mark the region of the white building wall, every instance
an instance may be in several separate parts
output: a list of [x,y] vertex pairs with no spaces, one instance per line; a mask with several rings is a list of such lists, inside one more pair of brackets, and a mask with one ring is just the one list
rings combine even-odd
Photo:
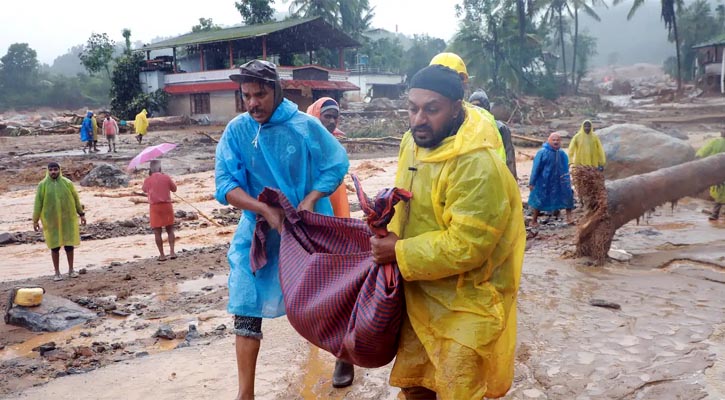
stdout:
[[210,92],[210,114],[191,114],[191,105],[190,94],[174,95],[170,98],[168,106],[168,115],[182,115],[187,116],[195,120],[199,120],[208,119],[211,123],[218,124],[225,124],[235,117],[239,114],[236,110],[235,91]]
[[396,84],[404,82],[404,75],[388,74],[350,74],[346,80],[360,88],[359,92],[351,91],[345,93],[345,97],[351,100],[361,100],[367,95],[374,84]]

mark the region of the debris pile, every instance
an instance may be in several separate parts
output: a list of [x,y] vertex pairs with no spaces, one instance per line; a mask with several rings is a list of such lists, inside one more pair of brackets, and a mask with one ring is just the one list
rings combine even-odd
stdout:
[[89,172],[80,182],[81,186],[96,186],[112,188],[117,188],[121,186],[128,186],[129,178],[127,174],[113,164],[104,163],[99,165],[98,165]]

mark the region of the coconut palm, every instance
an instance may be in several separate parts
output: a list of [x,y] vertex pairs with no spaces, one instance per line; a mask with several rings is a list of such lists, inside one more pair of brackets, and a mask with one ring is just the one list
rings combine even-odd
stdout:
[[[676,11],[682,8],[683,4],[683,0],[661,0],[661,16],[669,35],[672,35],[676,46],[677,72],[677,82],[678,92],[681,92],[682,88],[681,75],[681,66],[680,43],[677,27],[677,22]],[[641,6],[644,4],[645,0],[634,0],[626,19],[630,20]],[[620,3],[624,0],[614,0],[615,5]]]

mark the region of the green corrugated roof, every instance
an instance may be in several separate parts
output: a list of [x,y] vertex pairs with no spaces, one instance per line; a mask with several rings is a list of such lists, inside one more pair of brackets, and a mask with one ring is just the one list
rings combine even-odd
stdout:
[[322,21],[320,17],[309,17],[311,18],[293,19],[263,24],[227,28],[219,30],[190,33],[173,38],[147,45],[136,50],[143,51],[154,50],[208,43],[222,42],[247,39],[266,35],[288,29],[320,19],[317,23],[321,23],[336,31],[340,36],[341,42],[344,42],[344,47],[353,47],[359,44],[343,32]]
[[705,47],[716,46],[725,45],[725,33],[723,33],[703,43],[693,46],[693,48],[701,48]]

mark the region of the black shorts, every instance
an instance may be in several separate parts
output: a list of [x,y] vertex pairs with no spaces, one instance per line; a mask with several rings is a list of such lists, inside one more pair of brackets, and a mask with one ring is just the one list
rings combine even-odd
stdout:
[[261,340],[263,337],[261,329],[262,318],[254,317],[250,317],[234,315],[234,328],[233,333],[238,336],[252,338]]
[[[65,251],[68,252],[72,251],[74,250],[74,246],[63,246]],[[55,253],[56,253],[60,251],[60,247],[57,247],[50,250]]]

